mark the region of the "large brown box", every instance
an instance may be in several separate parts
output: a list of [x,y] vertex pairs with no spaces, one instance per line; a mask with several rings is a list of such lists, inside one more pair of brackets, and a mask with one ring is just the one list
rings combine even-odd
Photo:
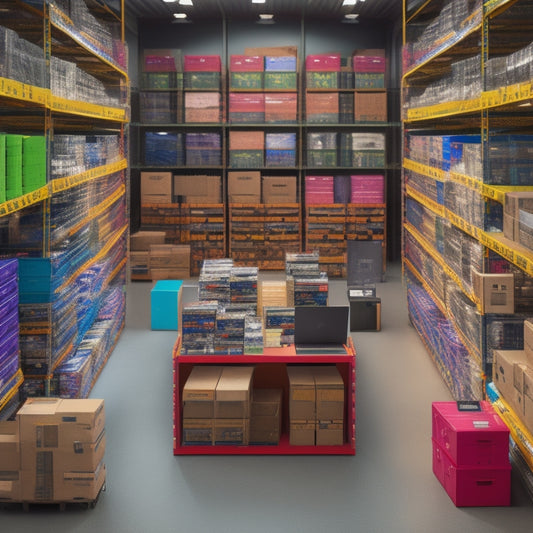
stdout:
[[316,398],[314,374],[314,367],[309,366],[297,365],[297,366],[287,366],[287,372],[289,380],[289,415],[291,422],[304,421],[310,421],[314,422],[316,419]]
[[183,444],[194,445],[214,445],[214,418],[199,418],[195,419],[191,418],[184,418],[182,424]]
[[183,419],[195,419],[214,418],[214,413],[215,391],[222,372],[222,367],[218,366],[212,366],[200,365],[193,368],[184,386],[182,393]]
[[264,150],[265,146],[265,131],[230,131],[229,136],[229,150]]
[[130,239],[130,250],[133,252],[146,252],[150,250],[150,246],[158,244],[165,244],[166,232],[162,231],[140,231],[135,233],[131,234]]
[[282,389],[254,389],[251,409],[250,432],[250,444],[278,444],[281,433],[281,415]]
[[316,432],[316,446],[333,446],[342,445],[344,442],[344,427],[342,418],[338,420],[317,421]]
[[97,441],[100,435],[104,431],[105,421],[104,401],[96,399],[29,398],[19,410],[17,416],[19,426],[21,446],[26,443],[42,449],[59,449],[72,450],[73,443],[77,442],[86,443],[93,443]]
[[387,122],[387,92],[355,92],[354,97],[354,117],[356,121],[381,122]]
[[179,280],[188,279],[190,276],[190,269],[183,267],[173,267],[171,268],[154,268],[150,270],[150,278],[152,281],[165,280]]
[[217,204],[222,202],[221,185],[221,177],[208,175],[174,175],[174,198],[182,197],[184,202],[190,204],[202,203],[211,204]]
[[524,321],[524,350],[530,366],[533,367],[533,321],[530,319]]
[[215,419],[242,419],[249,418],[250,412],[252,380],[254,370],[254,366],[224,366],[217,384],[215,394]]
[[318,366],[314,368],[314,375],[316,391],[316,417],[318,422],[341,420],[341,425],[344,418],[344,382],[338,370],[335,366]]
[[141,204],[151,204],[172,203],[172,172],[141,172]]
[[290,424],[289,439],[290,445],[303,446],[315,446],[316,422],[314,421],[291,421]]
[[474,272],[473,277],[473,287],[475,295],[478,297],[483,313],[489,313],[514,314],[514,276],[512,273],[508,274],[495,274]]
[[253,396],[251,406],[251,413],[252,417],[260,417],[265,416],[270,417],[279,415],[281,410],[282,394],[282,389],[253,389]]
[[259,171],[230,171],[228,174],[228,195],[230,203],[260,203],[261,191],[261,176]]
[[20,445],[18,423],[17,421],[0,421],[0,473],[11,471],[18,471],[20,468]]
[[217,418],[214,422],[214,443],[218,445],[222,444],[245,445],[249,444],[250,423],[249,418],[236,419],[222,418]]
[[152,245],[150,248],[150,264],[152,271],[155,269],[183,269],[188,272],[190,268],[190,245],[178,245],[164,244],[162,245]]
[[292,176],[285,177],[269,176],[264,176],[262,180],[262,193],[263,203],[296,203],[297,190],[296,183],[296,177]]
[[503,229],[504,237],[510,240],[518,243],[520,239],[520,223],[519,219],[514,217],[508,213],[503,213]]

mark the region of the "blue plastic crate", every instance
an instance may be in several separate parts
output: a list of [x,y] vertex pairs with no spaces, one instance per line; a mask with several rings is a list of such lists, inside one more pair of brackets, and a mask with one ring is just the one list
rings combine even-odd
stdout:
[[183,282],[182,280],[158,280],[151,291],[151,330],[178,330],[178,295]]

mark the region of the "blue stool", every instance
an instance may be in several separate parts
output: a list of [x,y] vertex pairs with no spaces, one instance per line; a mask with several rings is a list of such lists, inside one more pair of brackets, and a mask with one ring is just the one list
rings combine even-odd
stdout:
[[178,295],[183,282],[182,280],[158,280],[151,291],[151,330],[178,330]]

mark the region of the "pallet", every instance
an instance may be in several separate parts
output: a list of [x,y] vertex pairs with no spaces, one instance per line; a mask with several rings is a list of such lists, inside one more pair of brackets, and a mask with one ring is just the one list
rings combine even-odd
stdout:
[[12,511],[18,509],[24,512],[45,511],[53,511],[54,509],[61,512],[68,510],[83,509],[94,509],[101,495],[106,489],[106,485],[105,482],[94,500],[59,501],[16,501],[12,500],[6,501],[0,501],[0,509],[3,510]]

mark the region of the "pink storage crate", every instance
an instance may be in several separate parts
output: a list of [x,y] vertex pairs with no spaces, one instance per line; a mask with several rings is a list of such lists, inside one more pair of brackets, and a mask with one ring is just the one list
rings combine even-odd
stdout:
[[147,55],[145,58],[144,67],[144,72],[176,72],[176,67],[174,57],[170,56]]
[[330,204],[334,203],[334,176],[306,176],[305,183],[305,199],[307,205],[314,204]]
[[323,54],[319,55],[308,55],[306,58],[306,70],[310,71],[335,72],[339,72],[341,67],[341,58],[339,54]]
[[230,71],[237,72],[260,72],[264,71],[264,56],[232,55],[231,54],[230,61]]
[[184,72],[221,72],[221,60],[219,55],[184,55]]
[[444,450],[433,438],[433,472],[444,488],[449,496],[456,506],[461,507],[488,506],[509,506],[511,493],[511,466],[491,467],[457,467]]
[[356,55],[358,56],[353,56],[353,72],[369,72],[384,73],[386,69],[386,60],[384,57],[376,56],[360,56]]
[[384,175],[351,175],[351,203],[374,204],[384,203]]
[[481,411],[459,411],[457,402],[433,402],[432,407],[432,437],[446,452],[458,467],[475,466],[508,467],[509,463],[509,430],[493,409],[489,401],[479,401]]

